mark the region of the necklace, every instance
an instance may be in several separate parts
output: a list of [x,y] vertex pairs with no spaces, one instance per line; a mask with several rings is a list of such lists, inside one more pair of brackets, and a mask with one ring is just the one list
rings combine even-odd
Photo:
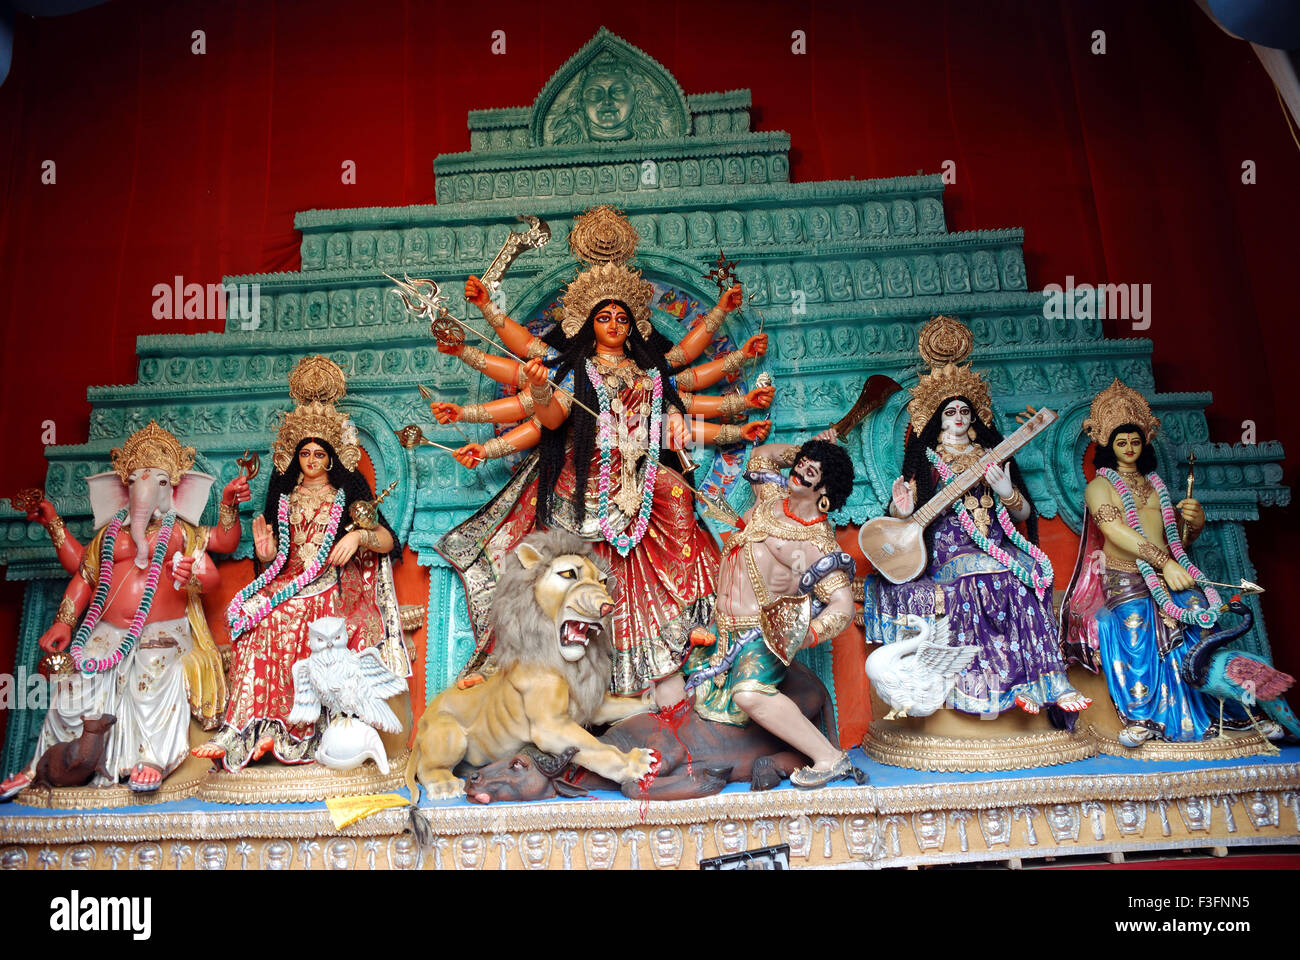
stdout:
[[[1204,592],[1209,605],[1207,609],[1184,608],[1176,604],[1160,580],[1153,566],[1139,557],[1136,562],[1148,588],[1161,610],[1169,616],[1187,625],[1205,628],[1213,626],[1217,622],[1220,597],[1212,586],[1204,586]],[[1159,495],[1163,525],[1171,556],[1196,580],[1203,580],[1204,576],[1187,555],[1177,531],[1176,522],[1167,489],[1158,474],[1153,471],[1144,479]],[[1145,537],[1140,521],[1134,494],[1130,491],[1127,479],[1120,472],[1107,468],[1102,468],[1097,472],[1108,479],[1120,495],[1125,508],[1125,519],[1131,528]]]
[[85,659],[83,648],[102,615],[112,583],[114,564],[113,557],[116,539],[127,516],[128,509],[124,508],[118,512],[110,523],[101,545],[102,560],[99,581],[90,606],[70,648],[70,653],[75,667],[86,674],[99,673],[118,665],[131,650],[142,632],[150,610],[161,574],[162,565],[176,517],[174,510],[168,512],[164,517],[148,571],[140,604],[124,639],[116,652],[109,658]]
[[1154,491],[1153,485],[1137,470],[1122,469],[1117,471],[1124,481],[1132,490],[1136,505],[1140,508],[1145,507]]
[[255,609],[249,613],[244,608],[264,586],[275,578],[283,568],[289,553],[290,528],[289,519],[290,497],[281,493],[278,503],[278,548],[275,558],[262,574],[238,592],[227,607],[227,619],[232,643],[241,635],[254,627],[267,617],[276,606],[290,599],[318,576],[329,554],[343,511],[346,493],[340,488],[334,496],[324,537],[316,555],[300,574],[270,597],[258,597]]
[[[659,370],[651,371],[650,427],[645,442],[646,461],[644,481],[640,493],[640,503],[631,532],[616,533],[610,520],[611,454],[614,438],[613,413],[605,379],[601,376],[595,363],[588,360],[587,375],[597,395],[599,405],[598,438],[601,459],[598,481],[599,506],[598,521],[603,536],[622,556],[626,556],[641,540],[648,526],[659,463],[662,415],[662,382]],[[620,452],[626,468],[633,450],[630,444],[620,444]]]
[[782,507],[785,514],[788,518],[806,527],[811,526],[823,522],[826,518],[826,514],[820,513],[813,520],[805,520],[791,511],[789,504],[789,497],[782,500]]
[[[987,529],[978,529],[964,500],[957,500],[952,507],[958,515],[962,529],[980,549],[1006,567],[1024,584],[1032,588],[1041,600],[1048,594],[1054,579],[1054,573],[1049,559],[1041,549],[1027,540],[1017,529],[999,498],[996,514],[999,523],[1007,537],[1014,545],[1030,555],[1035,565],[1028,569],[1007,551],[993,544],[987,537]],[[957,474],[932,450],[926,449],[927,457],[946,485],[956,479]]]

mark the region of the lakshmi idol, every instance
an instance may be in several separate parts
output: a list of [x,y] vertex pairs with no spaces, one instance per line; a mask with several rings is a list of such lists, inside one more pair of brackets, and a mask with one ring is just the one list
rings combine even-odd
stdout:
[[349,650],[377,647],[386,666],[401,678],[411,676],[411,665],[402,637],[390,557],[399,548],[393,531],[380,513],[373,529],[344,530],[355,503],[373,501],[371,487],[358,469],[361,453],[351,421],[333,405],[347,390],[341,369],[320,355],[303,358],[290,376],[289,389],[297,408],[285,414],[273,451],[273,469],[263,514],[253,521],[254,548],[261,573],[235,596],[227,611],[233,654],[229,680],[229,700],[222,727],[212,739],[192,752],[221,762],[226,770],[237,770],[269,753],[285,764],[313,762],[318,731],[314,724],[288,722],[294,699],[293,665],[310,654],[308,625],[322,617],[346,618]]
[[603,205],[578,218],[568,240],[575,257],[593,265],[570,283],[562,299],[563,316],[543,340],[495,309],[483,284],[474,276],[466,283],[466,300],[477,305],[505,347],[528,362],[521,363],[463,346],[456,349],[462,360],[499,381],[528,387],[527,393],[468,408],[440,402],[431,405],[438,421],[524,422],[484,444],[469,443],[456,452],[456,459],[471,470],[485,460],[535,448],[493,500],[442,539],[437,548],[462,574],[478,644],[466,672],[482,669],[488,649],[487,610],[504,556],[538,526],[559,526],[593,542],[617,578],[620,594],[613,621],[614,669],[612,691],[619,696],[643,695],[651,689],[660,708],[681,702],[685,691],[680,675],[692,627],[710,620],[720,554],[710,534],[697,523],[693,492],[679,471],[665,461],[688,444],[728,444],[765,439],[771,422],[757,421],[741,425],[706,422],[713,418],[771,406],[771,386],[728,397],[694,395],[686,391],[710,385],[765,348],[762,337],[751,341],[736,360],[732,354],[691,370],[683,369],[706,349],[728,313],[741,305],[740,287],[729,288],[709,314],[676,345],[654,329],[649,318],[653,285],[627,265],[635,250],[637,233],[616,210]]
[[[1117,379],[1094,398],[1082,428],[1097,445],[1092,459],[1098,473],[1085,489],[1086,504],[1078,559],[1061,611],[1062,634],[1068,654],[1092,672],[1103,672],[1111,699],[1123,725],[1116,738],[1126,747],[1135,748],[1151,739],[1176,742],[1199,741],[1218,734],[1218,701],[1189,686],[1183,678],[1183,659],[1205,629],[1215,625],[1222,600],[1211,586],[1196,590],[1196,580],[1204,578],[1185,550],[1203,531],[1206,519],[1200,503],[1189,496],[1174,504],[1157,471],[1153,442],[1160,425],[1143,396]],[[1236,703],[1228,702],[1223,725],[1242,729],[1251,725]],[[1179,534],[1179,523],[1185,524],[1185,539]]]
[[[895,585],[875,576],[876,617],[866,617],[867,642],[892,642],[905,615],[946,616],[953,644],[977,646],[976,658],[957,678],[951,704],[958,711],[992,716],[1016,706],[1033,715],[1049,705],[1071,713],[1083,710],[1092,702],[1072,687],[1058,649],[1058,628],[1052,609],[1053,572],[1049,559],[1036,544],[1037,515],[1016,463],[987,466],[983,480],[956,501],[926,529],[928,565],[917,580]],[[969,329],[953,317],[937,316],[921,329],[919,341],[921,356],[932,367],[912,389],[901,476],[893,484],[890,511],[895,517],[907,517],[1004,439],[994,424],[990,391],[984,380],[967,365],[957,366],[969,356],[973,340]]]

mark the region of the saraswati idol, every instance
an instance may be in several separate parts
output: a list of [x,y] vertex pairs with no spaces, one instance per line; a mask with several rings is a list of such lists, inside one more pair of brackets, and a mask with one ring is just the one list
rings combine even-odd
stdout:
[[[504,558],[536,527],[559,526],[593,543],[617,579],[621,592],[613,622],[614,658],[613,693],[632,696],[651,690],[661,708],[679,702],[685,694],[679,671],[688,651],[691,627],[711,619],[719,555],[711,535],[697,523],[693,491],[671,460],[689,443],[726,445],[765,439],[771,423],[719,424],[707,420],[771,405],[771,386],[723,397],[696,394],[765,349],[765,337],[753,338],[742,350],[688,370],[741,299],[739,285],[725,291],[714,308],[675,346],[650,323],[652,284],[628,264],[637,246],[637,233],[621,214],[605,205],[580,216],[568,238],[575,257],[591,265],[569,284],[562,298],[563,318],[541,339],[496,309],[484,284],[470,276],[465,291],[509,350],[528,361],[522,363],[462,345],[439,345],[497,381],[521,387],[521,394],[469,407],[435,401],[431,406],[438,421],[521,423],[484,444],[468,443],[455,456],[470,469],[489,459],[534,449],[492,501],[441,540],[437,548],[461,573],[478,642],[466,673],[483,669],[489,650],[487,610]],[[588,643],[589,636],[571,636],[565,642]]]

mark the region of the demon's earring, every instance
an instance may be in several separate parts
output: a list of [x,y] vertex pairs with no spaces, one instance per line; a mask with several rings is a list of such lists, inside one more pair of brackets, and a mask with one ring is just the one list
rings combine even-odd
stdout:
[[817,506],[819,511],[824,514],[829,513],[830,509],[830,501],[828,495],[822,495],[817,502]]

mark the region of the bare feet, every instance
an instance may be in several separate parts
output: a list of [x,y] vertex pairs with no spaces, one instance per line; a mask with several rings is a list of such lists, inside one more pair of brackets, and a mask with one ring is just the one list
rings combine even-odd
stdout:
[[137,792],[151,792],[156,790],[160,787],[162,778],[162,770],[154,764],[140,763],[133,768],[128,784],[131,790]]
[[1093,701],[1077,691],[1070,691],[1057,699],[1056,704],[1063,711],[1075,713],[1080,712],[1088,708]]
[[0,783],[0,802],[9,800],[31,784],[31,778],[22,772],[20,772]]
[[268,753],[274,745],[274,737],[267,735],[259,739],[255,745],[251,755],[250,760],[255,761],[260,759]]
[[191,752],[193,756],[218,760],[225,756],[226,751],[214,740],[210,740],[205,743],[197,747],[193,748]]
[[1034,701],[1022,695],[1017,695],[1014,702],[1020,708],[1028,714],[1035,715],[1039,713],[1041,709],[1041,705]]

